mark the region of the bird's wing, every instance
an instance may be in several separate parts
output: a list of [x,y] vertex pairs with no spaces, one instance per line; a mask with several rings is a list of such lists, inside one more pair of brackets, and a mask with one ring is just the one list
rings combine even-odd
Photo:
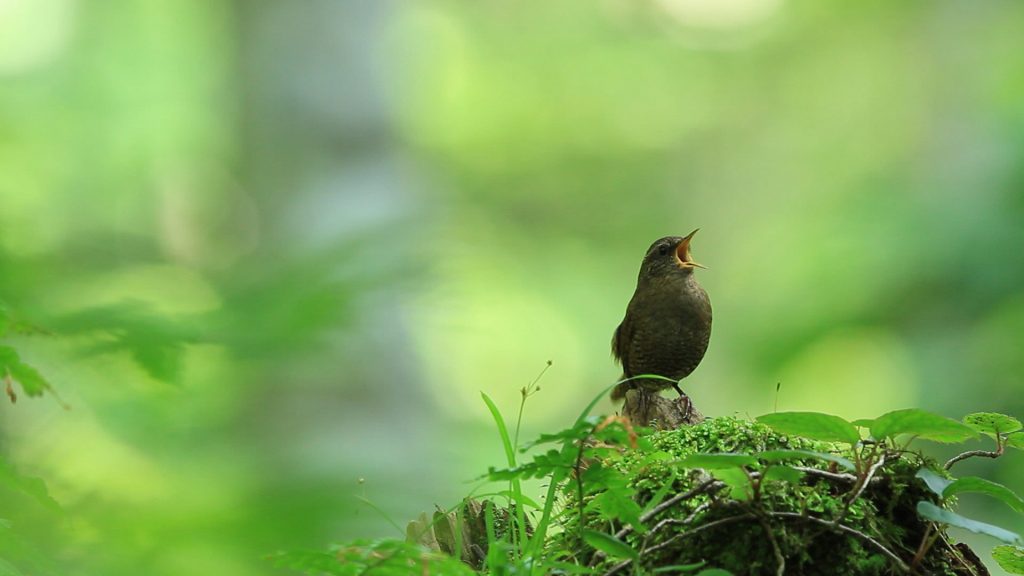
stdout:
[[627,364],[627,358],[628,346],[626,345],[624,331],[625,333],[625,320],[614,331],[611,343],[611,349],[613,357],[625,368]]

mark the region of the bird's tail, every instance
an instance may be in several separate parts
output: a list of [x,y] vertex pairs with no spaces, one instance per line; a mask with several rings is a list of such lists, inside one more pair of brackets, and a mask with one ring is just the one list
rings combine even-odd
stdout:
[[616,385],[611,392],[610,396],[612,401],[619,401],[624,399],[626,392],[634,387],[634,383],[631,381],[624,381]]

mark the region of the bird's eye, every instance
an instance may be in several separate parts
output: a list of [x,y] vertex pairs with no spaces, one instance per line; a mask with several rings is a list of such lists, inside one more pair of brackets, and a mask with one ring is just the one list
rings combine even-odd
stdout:
[[669,250],[669,246],[663,244],[663,245],[659,246],[658,250],[659,254],[663,256],[667,254]]

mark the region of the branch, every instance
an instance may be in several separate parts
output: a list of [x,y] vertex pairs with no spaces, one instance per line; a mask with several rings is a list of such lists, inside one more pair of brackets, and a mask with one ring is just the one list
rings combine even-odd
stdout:
[[773,533],[770,525],[763,515],[759,515],[757,518],[764,529],[767,536],[772,546],[773,552],[778,565],[776,573],[777,576],[785,576],[785,558],[781,551],[779,544]]
[[976,457],[997,458],[1004,454],[1005,446],[1002,440],[1002,435],[997,433],[996,438],[997,447],[995,451],[973,450],[962,453],[948,460],[944,465],[944,470],[948,470],[956,463],[971,457]]
[[[684,500],[691,498],[705,492],[713,492],[725,487],[725,483],[710,478],[696,487],[684,493],[680,493],[661,503],[640,517],[640,522],[646,522],[662,512]],[[697,510],[683,521],[672,519],[667,519],[660,522],[653,528],[652,532],[657,530],[664,525],[675,523],[688,524],[702,507],[698,506]],[[633,525],[627,525],[615,534],[616,539],[620,539],[634,531]],[[603,552],[597,551],[591,565],[605,556]]]
[[848,512],[851,505],[863,492],[869,483],[873,478],[878,469],[885,464],[886,460],[885,454],[882,453],[879,458],[869,469],[862,481],[860,481],[851,497],[847,501],[843,509],[833,522],[837,527],[845,517]]
[[689,491],[677,495],[663,502],[651,510],[640,517],[641,521],[645,522],[660,513],[681,501],[691,498],[703,492],[711,492],[716,491],[726,486],[725,483],[711,478]]
[[[692,530],[678,534],[655,546],[644,550],[640,554],[656,551],[665,547],[677,540],[685,537],[690,536],[711,528],[740,521],[754,518],[753,514],[744,514],[742,515],[732,516],[707,523],[697,527]],[[627,559],[614,566],[603,574],[606,576],[610,576],[629,566],[633,561],[633,559]]]
[[858,537],[882,553],[892,561],[902,572],[910,572],[910,568],[897,555],[873,538],[866,534],[846,525],[838,524],[825,520],[811,516],[806,516],[798,513],[780,512],[766,512],[771,516],[790,519],[804,520],[816,523],[832,529],[837,530]]
[[704,420],[703,415],[694,407],[690,398],[684,394],[674,399],[662,397],[658,392],[639,387],[626,391],[625,400],[622,410],[622,414],[630,419],[634,424],[668,430],[698,423]]

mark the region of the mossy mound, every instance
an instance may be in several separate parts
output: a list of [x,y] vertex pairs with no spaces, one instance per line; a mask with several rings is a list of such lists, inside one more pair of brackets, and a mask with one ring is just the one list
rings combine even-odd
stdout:
[[[918,453],[871,446],[848,447],[778,434],[766,426],[735,418],[714,418],[692,426],[652,433],[641,446],[600,461],[601,466],[615,469],[629,479],[632,495],[643,511],[641,528],[595,513],[594,501],[601,496],[600,489],[580,495],[569,482],[564,502],[563,531],[549,540],[548,551],[567,560],[591,567],[598,574],[662,574],[669,566],[722,568],[736,575],[783,574],[794,575],[865,576],[915,572],[940,575],[983,574],[988,572],[966,546],[953,544],[944,533],[934,533],[915,511],[918,501],[936,502],[936,497],[915,475],[920,468],[933,463]],[[758,461],[742,466],[722,465],[680,466],[694,455],[723,453],[753,456]],[[629,554],[616,554],[614,546],[595,546],[594,531],[610,536],[607,541],[624,543]],[[787,451],[785,462],[763,457],[766,451]],[[793,457],[797,450],[812,452],[819,456]],[[881,456],[883,462],[870,471]],[[857,464],[847,470],[846,461]]]

